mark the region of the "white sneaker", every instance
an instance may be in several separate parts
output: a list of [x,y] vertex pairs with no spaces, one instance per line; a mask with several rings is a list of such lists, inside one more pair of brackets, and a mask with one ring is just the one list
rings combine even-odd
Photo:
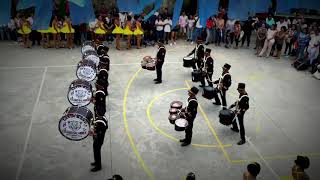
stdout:
[[194,44],[193,40],[191,43],[192,44]]
[[176,45],[176,42],[174,42],[174,45]]
[[174,44],[170,43],[170,47],[171,46]]

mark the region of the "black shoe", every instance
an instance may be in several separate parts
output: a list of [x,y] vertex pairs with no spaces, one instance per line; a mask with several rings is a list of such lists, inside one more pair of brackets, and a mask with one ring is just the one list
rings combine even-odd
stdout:
[[154,79],[153,81],[158,81],[158,79]]
[[223,107],[222,110],[227,110],[227,108],[225,107]]
[[231,130],[235,132],[239,133],[239,129],[236,129],[232,127]]
[[221,103],[213,102],[214,105],[221,105]]
[[209,43],[205,43],[206,47]]
[[99,167],[95,167],[91,169],[91,172],[96,172],[101,170],[103,168]]
[[96,164],[97,163],[93,162],[89,164],[92,166],[96,166]]
[[189,142],[184,142],[180,145],[183,146],[187,146],[191,143]]
[[181,142],[185,142],[187,140],[185,139],[180,139],[179,141]]
[[238,145],[242,145],[246,143],[246,141],[245,140],[241,140],[236,144]]
[[156,81],[155,84],[159,84],[163,82],[162,81]]

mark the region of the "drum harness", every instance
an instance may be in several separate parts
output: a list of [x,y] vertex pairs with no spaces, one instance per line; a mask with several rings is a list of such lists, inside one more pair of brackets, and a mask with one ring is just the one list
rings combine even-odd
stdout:
[[[162,46],[158,48],[158,52],[157,53],[161,50],[159,49],[163,49],[166,50],[165,47]],[[155,65],[156,63],[157,65],[158,60],[156,57]]]
[[[248,97],[248,95],[244,95],[240,97],[236,102],[236,108],[235,112],[234,110],[235,114],[234,120],[233,118],[232,122],[236,120],[237,116],[236,112],[237,113],[238,112],[240,112],[239,106],[239,102],[241,101],[243,97]],[[238,127],[239,125],[237,121]]]
[[219,90],[219,86],[226,75],[230,75],[231,74],[227,73],[223,75],[222,75],[219,80],[219,83],[218,83],[216,88],[220,91],[218,92],[221,93],[221,90]]

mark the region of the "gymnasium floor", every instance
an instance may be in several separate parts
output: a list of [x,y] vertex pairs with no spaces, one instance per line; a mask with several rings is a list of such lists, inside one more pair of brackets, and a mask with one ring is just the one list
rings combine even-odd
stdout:
[[140,70],[140,62],[145,55],[154,56],[157,50],[155,47],[117,51],[112,47],[110,51],[111,63],[109,95],[107,101],[109,126],[102,149],[102,171],[93,174],[89,170],[93,157],[91,136],[80,142],[70,141],[61,136],[58,130],[58,122],[66,108],[70,106],[66,97],[69,84],[76,79],[75,66],[81,56],[79,47],[73,50],[59,49],[43,49],[39,47],[25,49],[12,42],[0,42],[0,80],[1,85],[0,94],[0,138],[0,167],[3,180],[38,180],[42,179],[51,180],[84,180],[91,179],[100,180],[109,178],[114,174],[120,174],[127,180],[144,180],[148,179],[171,180],[181,180],[190,171],[196,173],[197,179],[204,180],[214,179],[223,180],[242,179],[242,174],[246,169],[246,165],[252,161],[258,161],[262,167],[259,179],[270,180],[290,175],[293,162],[297,154],[305,154],[311,159],[311,166],[307,171],[313,180],[320,177],[320,145],[318,129],[319,123],[319,96],[320,82],[312,77],[308,72],[298,72],[290,66],[291,60],[284,57],[279,60],[254,57],[253,49],[227,49],[210,45],[215,61],[214,80],[220,76],[222,64],[230,63],[233,83],[227,94],[228,105],[234,102],[238,95],[236,89],[238,81],[246,83],[250,99],[250,109],[245,115],[245,125],[248,142],[244,145],[237,146],[240,136],[218,122],[218,113],[221,108],[216,106],[198,94],[199,105],[198,114],[194,124],[192,146],[181,147],[177,140],[184,137],[184,132],[176,132],[168,120],[169,103],[175,99],[186,103],[188,86],[197,85],[191,82],[191,69],[182,68],[182,59],[194,46],[181,41],[175,47],[167,47],[166,61],[163,68],[163,83],[159,85],[154,84],[155,72]]

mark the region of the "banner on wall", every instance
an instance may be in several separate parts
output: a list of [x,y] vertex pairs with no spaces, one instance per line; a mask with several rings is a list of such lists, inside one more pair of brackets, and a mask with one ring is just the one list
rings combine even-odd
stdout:
[[176,1],[173,14],[172,23],[173,27],[176,26],[177,23],[179,19],[183,3],[183,0],[176,0]]
[[[17,5],[16,10],[20,10],[29,8],[35,6],[35,0],[18,0],[18,1]],[[1,1],[3,0],[0,0]]]
[[53,1],[51,0],[36,0],[35,7],[34,21],[32,29],[37,30],[47,30],[50,25],[50,21],[52,16],[53,6]]
[[148,20],[152,15],[154,15],[155,12],[159,10],[163,2],[163,0],[155,0],[155,2],[154,9],[144,17],[144,20]]
[[11,0],[1,0],[0,3],[0,25],[7,24],[10,22],[11,14]]
[[200,24],[204,27],[206,26],[206,20],[211,16],[217,13],[218,10],[219,0],[198,0],[198,6],[200,20]]
[[78,25],[82,23],[88,23],[95,20],[95,16],[93,7],[92,2],[91,0],[85,0],[84,6],[80,6],[72,1],[69,1],[70,16],[72,21],[73,26],[74,25]]

